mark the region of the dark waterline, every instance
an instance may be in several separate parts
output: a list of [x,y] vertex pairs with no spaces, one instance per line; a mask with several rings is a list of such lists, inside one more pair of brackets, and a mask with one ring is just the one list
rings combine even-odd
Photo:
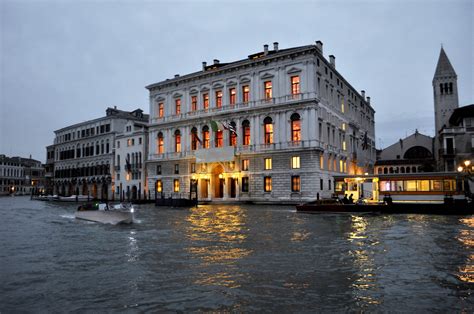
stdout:
[[1,222],[0,227],[0,312],[132,312],[217,310],[282,312],[349,311],[419,312],[474,311],[474,217],[455,217],[412,215],[313,215],[296,213],[293,206],[243,206],[227,205],[203,206],[190,209],[165,209],[147,205],[138,206],[135,225],[113,226],[74,220],[75,205],[32,201],[25,197],[0,197]]

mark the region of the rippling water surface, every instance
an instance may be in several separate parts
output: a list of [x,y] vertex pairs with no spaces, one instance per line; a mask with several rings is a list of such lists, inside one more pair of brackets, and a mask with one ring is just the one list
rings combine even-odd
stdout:
[[127,226],[113,226],[74,220],[75,205],[32,201],[24,197],[0,197],[0,312],[120,312],[189,311],[259,311],[276,312],[359,311],[474,312],[474,217],[454,217],[411,215],[343,215],[325,214],[315,215],[296,213],[293,206],[214,205],[188,209],[157,208],[152,205],[138,206],[134,224]]

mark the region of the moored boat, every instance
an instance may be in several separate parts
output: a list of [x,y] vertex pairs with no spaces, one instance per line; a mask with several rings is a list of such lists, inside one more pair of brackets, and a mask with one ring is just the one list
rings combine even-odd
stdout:
[[[354,176],[335,176],[335,199],[328,201],[320,200],[295,206],[298,211],[307,212],[375,212],[387,214],[409,213],[420,214],[461,215],[474,215],[474,206],[469,187],[469,180],[457,173],[443,173],[390,174]],[[354,203],[352,199],[359,200]]]
[[80,205],[77,210],[75,214],[76,219],[79,219],[97,222],[116,225],[117,224],[129,224],[133,222],[133,217],[134,209],[132,205],[127,205],[122,203],[118,204],[94,203],[87,203],[89,204]]

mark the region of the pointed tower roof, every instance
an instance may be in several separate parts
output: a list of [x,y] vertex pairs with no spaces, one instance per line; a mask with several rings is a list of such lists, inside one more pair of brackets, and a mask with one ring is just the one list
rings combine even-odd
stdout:
[[455,71],[450,62],[442,46],[441,49],[436,69],[434,76],[434,78],[438,77],[453,76],[457,76]]

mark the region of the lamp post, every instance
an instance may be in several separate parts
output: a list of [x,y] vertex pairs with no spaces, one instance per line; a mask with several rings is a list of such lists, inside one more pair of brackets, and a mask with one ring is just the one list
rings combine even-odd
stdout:
[[459,172],[463,174],[464,189],[466,197],[471,197],[471,194],[469,182],[470,181],[472,180],[472,169],[471,162],[470,160],[466,160],[461,164],[457,167],[458,172]]

